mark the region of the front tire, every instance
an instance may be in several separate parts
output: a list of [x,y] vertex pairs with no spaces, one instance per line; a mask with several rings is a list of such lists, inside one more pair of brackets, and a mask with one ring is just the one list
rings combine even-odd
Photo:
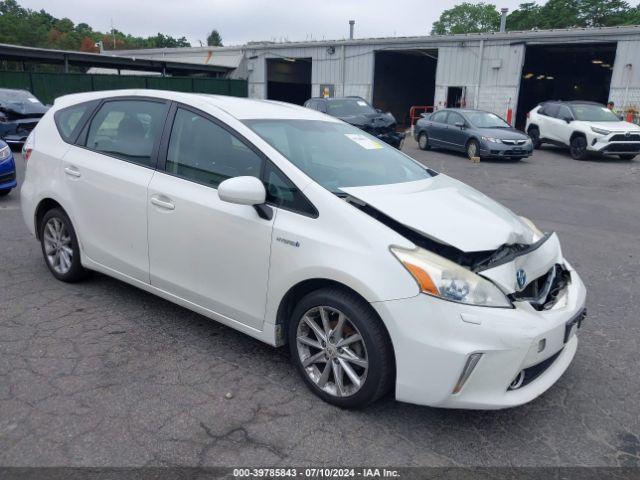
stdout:
[[394,375],[394,357],[390,339],[382,321],[368,303],[355,294],[342,289],[332,287],[314,291],[307,295],[296,305],[288,325],[288,341],[292,360],[307,386],[319,397],[329,403],[344,408],[361,408],[380,398],[391,389]]
[[538,128],[536,127],[531,127],[528,132],[528,134],[532,142],[534,150],[535,149],[539,149],[541,145],[540,136],[540,132]]
[[429,143],[429,141],[428,134],[425,132],[421,132],[418,137],[418,145],[420,149],[424,151],[432,149]]
[[39,234],[43,255],[48,268],[56,279],[69,283],[78,281],[84,278],[88,272],[81,265],[79,244],[72,224],[66,213],[60,208],[53,208],[45,213],[39,225]]
[[588,155],[587,146],[587,139],[583,136],[579,135],[571,139],[570,146],[570,152],[572,157],[577,160],[582,160],[586,159]]
[[619,155],[619,157],[621,160],[625,160],[629,161],[633,160],[636,156],[635,154],[621,154],[623,155]]

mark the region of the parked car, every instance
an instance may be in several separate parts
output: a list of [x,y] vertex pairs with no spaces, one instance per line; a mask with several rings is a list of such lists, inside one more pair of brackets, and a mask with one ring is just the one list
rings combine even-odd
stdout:
[[8,144],[1,140],[0,141],[0,197],[8,195],[12,189],[16,187],[16,173],[14,157],[13,157],[12,152]]
[[314,98],[307,100],[303,106],[313,109],[340,119],[363,130],[368,133],[393,146],[400,149],[405,136],[403,132],[397,132],[397,121],[391,113],[385,113],[380,110],[375,108],[361,97],[342,97],[338,98]]
[[624,160],[632,160],[640,151],[640,126],[620,120],[617,115],[605,106],[597,103],[582,101],[571,101],[567,102],[551,101],[540,104],[527,115],[526,130],[532,139],[536,149],[544,142],[568,148],[572,157],[579,160],[585,159],[591,154],[598,154],[606,156],[617,156]]
[[533,147],[530,138],[522,132],[512,127],[500,117],[492,113],[480,110],[462,109],[443,109],[424,116],[417,121],[414,130],[414,134],[420,149],[425,150],[434,147],[457,151],[465,152],[470,159],[475,157],[486,158],[508,158],[512,160],[519,160],[532,155]]
[[527,403],[552,386],[569,366],[578,346],[576,331],[585,315],[585,286],[564,256],[556,233],[542,233],[530,220],[520,217],[467,185],[432,170],[355,127],[312,110],[275,102],[152,90],[125,90],[76,94],[59,98],[25,143],[26,175],[21,191],[22,213],[28,228],[40,240],[44,259],[54,278],[69,282],[80,280],[89,269],[99,271],[171,301],[275,346],[289,344],[292,360],[309,388],[322,399],[342,407],[361,407],[393,389],[397,400],[440,407],[498,409]]
[[24,90],[4,89],[0,88],[0,138],[10,145],[21,146],[31,131],[49,108],[44,105],[32,94],[28,91]]

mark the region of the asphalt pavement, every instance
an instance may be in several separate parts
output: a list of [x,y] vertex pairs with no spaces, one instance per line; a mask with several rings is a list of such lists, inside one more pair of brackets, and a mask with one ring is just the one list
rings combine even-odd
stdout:
[[[565,254],[587,284],[589,316],[579,335],[580,344],[575,360],[561,380],[540,398],[522,407],[493,412],[444,410],[399,403],[388,397],[361,411],[344,411],[322,402],[307,390],[290,364],[286,349],[275,349],[189,311],[123,283],[98,274],[74,286],[56,281],[46,269],[38,243],[29,235],[21,217],[17,190],[0,200],[0,466],[133,466],[148,465],[265,466],[346,465],[431,466],[638,466],[640,462],[640,160],[572,160],[568,154],[551,149],[538,150],[533,158],[519,162],[497,161],[472,164],[461,154],[420,151],[409,138],[404,150],[432,168],[468,183],[546,229],[558,232]],[[20,181],[23,177],[24,161],[17,157]]]

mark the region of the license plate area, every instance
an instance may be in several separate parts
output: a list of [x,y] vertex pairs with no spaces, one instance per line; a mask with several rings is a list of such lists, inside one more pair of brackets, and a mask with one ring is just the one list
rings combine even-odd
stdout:
[[570,320],[566,323],[565,327],[564,340],[564,345],[568,342],[576,331],[581,328],[582,322],[586,318],[587,312],[586,308],[581,311]]

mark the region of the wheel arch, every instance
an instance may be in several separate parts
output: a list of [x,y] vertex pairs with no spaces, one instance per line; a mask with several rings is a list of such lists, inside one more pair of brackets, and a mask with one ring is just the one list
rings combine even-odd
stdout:
[[[326,288],[336,288],[356,296],[369,306],[370,310],[379,320],[385,330],[395,356],[395,349],[393,344],[391,335],[385,323],[376,310],[363,295],[354,289],[338,281],[326,278],[313,278],[301,281],[291,287],[282,298],[279,304],[276,315],[276,324],[281,326],[286,332],[286,327],[297,304],[302,298],[311,292]],[[287,342],[285,334],[285,343]]]
[[45,197],[39,201],[34,213],[34,229],[36,238],[40,241],[40,231],[39,227],[42,219],[46,213],[50,210],[54,208],[59,208],[63,210],[68,216],[68,213],[61,203],[55,199],[50,197]]
[[576,130],[574,131],[573,131],[570,137],[569,142],[570,144],[575,138],[580,137],[584,137],[586,140],[587,136],[584,132]]

